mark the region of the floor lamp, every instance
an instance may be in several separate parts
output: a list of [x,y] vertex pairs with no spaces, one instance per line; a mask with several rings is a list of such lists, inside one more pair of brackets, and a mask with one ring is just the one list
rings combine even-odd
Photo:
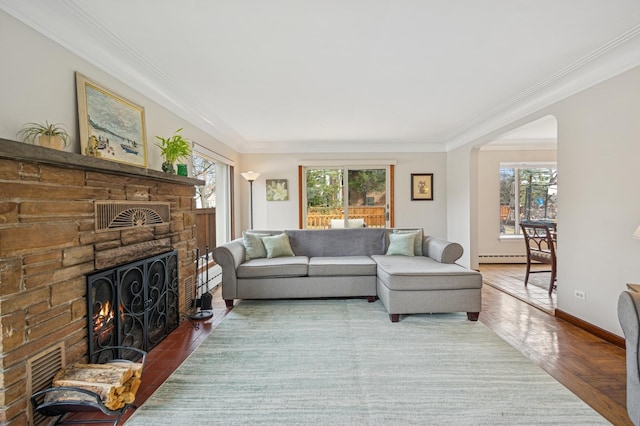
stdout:
[[253,197],[252,190],[253,182],[259,177],[260,173],[255,172],[251,171],[241,173],[241,175],[249,182],[250,186],[250,222],[251,226],[250,229],[253,229]]

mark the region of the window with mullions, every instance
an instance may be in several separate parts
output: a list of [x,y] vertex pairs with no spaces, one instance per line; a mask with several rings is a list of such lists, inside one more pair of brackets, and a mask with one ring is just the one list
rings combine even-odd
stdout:
[[388,179],[390,167],[354,167],[314,168],[304,168],[304,186],[306,207],[302,212],[304,227],[308,229],[323,229],[339,227],[388,227],[390,220],[390,201],[387,197],[389,184]]
[[521,234],[520,223],[529,221],[536,222],[555,222],[557,215],[557,169],[555,165],[540,167],[517,167],[501,166],[500,171],[500,236]]

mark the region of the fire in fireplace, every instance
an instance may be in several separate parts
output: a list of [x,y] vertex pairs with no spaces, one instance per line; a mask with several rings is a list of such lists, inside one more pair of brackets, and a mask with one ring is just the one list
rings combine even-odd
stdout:
[[115,358],[123,358],[130,359],[136,356],[137,352],[124,350],[104,351],[98,354],[99,358],[93,357],[96,352],[106,347],[119,346],[131,347],[147,351],[154,347],[179,325],[178,300],[178,276],[177,251],[171,251],[163,254],[95,273],[87,276],[88,296],[88,322],[89,356],[92,363],[99,363]]

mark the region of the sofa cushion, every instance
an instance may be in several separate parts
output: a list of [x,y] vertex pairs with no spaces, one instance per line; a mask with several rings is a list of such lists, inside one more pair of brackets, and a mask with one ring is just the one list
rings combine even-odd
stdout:
[[414,256],[415,248],[414,249],[415,233],[397,234],[389,234],[389,246],[386,252],[387,256],[393,255],[410,256]]
[[296,254],[310,257],[364,256],[369,256],[375,254],[385,254],[385,238],[386,230],[382,228],[352,228],[354,229],[296,230],[286,230],[285,232],[289,237],[292,249]]
[[375,276],[377,271],[377,265],[369,256],[342,256],[340,257],[312,257],[309,261],[309,265],[308,272],[309,276]]
[[273,236],[265,236],[261,237],[263,243],[266,250],[266,258],[286,257],[295,256],[290,244],[289,237],[285,234],[280,234]]
[[408,257],[404,256],[382,256],[376,255],[371,257],[377,264],[377,272],[378,280],[391,290],[440,290],[482,288],[482,277],[480,273],[455,264],[444,264],[427,257],[421,256]]
[[246,253],[246,260],[254,259],[259,258],[263,258],[267,257],[267,253],[263,242],[262,241],[261,237],[265,236],[269,236],[271,234],[257,233],[247,231],[242,233],[243,237],[243,242],[245,247]]
[[299,277],[306,276],[308,272],[308,268],[309,258],[305,256],[294,256],[290,257],[266,258],[257,259],[253,259],[243,263],[237,268],[237,278],[256,278],[279,277]]

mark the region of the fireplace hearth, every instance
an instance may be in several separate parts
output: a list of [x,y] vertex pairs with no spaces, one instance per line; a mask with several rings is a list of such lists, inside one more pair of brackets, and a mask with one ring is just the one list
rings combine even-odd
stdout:
[[135,359],[137,352],[118,349],[96,353],[106,347],[121,346],[139,349],[147,352],[157,345],[173,330],[179,326],[178,289],[178,254],[176,250],[123,265],[87,276],[87,283],[89,358],[91,363],[100,363],[116,358]]

